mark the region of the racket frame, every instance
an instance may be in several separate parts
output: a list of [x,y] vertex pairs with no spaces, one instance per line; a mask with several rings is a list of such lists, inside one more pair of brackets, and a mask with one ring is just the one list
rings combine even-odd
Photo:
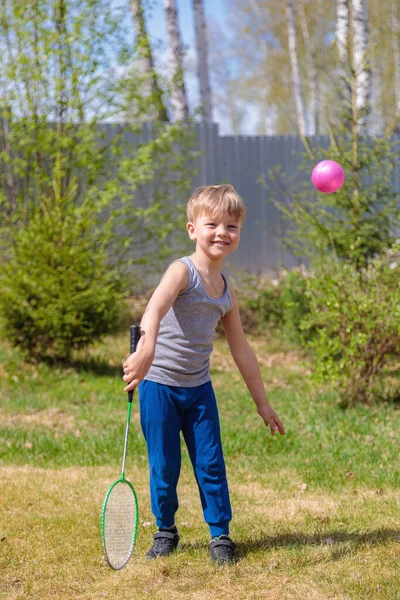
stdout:
[[[138,504],[136,492],[132,484],[121,474],[120,478],[113,482],[107,491],[103,504],[101,515],[101,527],[102,541],[105,558],[109,566],[114,570],[119,570],[123,569],[131,558],[136,541],[138,529]],[[127,484],[130,488],[133,494],[135,509],[135,519],[132,540],[130,548],[125,559],[121,565],[117,567],[110,562],[107,552],[104,532],[105,520],[105,514],[108,501],[110,495],[115,486],[120,483]]]

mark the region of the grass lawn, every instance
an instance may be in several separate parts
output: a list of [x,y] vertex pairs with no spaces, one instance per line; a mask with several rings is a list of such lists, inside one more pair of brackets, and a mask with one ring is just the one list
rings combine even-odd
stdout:
[[400,600],[400,410],[392,405],[340,409],[333,395],[314,388],[309,382],[310,366],[306,359],[276,340],[250,340],[260,360],[271,402],[287,427],[286,437],[272,437],[260,420],[228,353],[224,339],[217,339],[212,364],[212,376],[219,403],[223,441],[234,512],[231,533],[238,545],[238,562],[231,567],[217,568],[208,561],[208,530],[203,521],[195,482],[185,449],[179,490],[180,508],[176,519],[181,535],[181,549],[167,560],[146,561],[145,557],[154,529],[149,503],[146,451],[139,424],[137,404],[134,404],[126,473],[136,488],[139,500],[140,524],[137,547],[128,566],[122,572],[112,572],[103,560],[99,531],[99,518],[103,497],[110,483],[119,475],[126,414],[126,403],[120,366],[130,340],[119,334],[79,357],[66,368],[25,364],[18,353],[2,341],[0,345],[0,481],[1,491],[0,532],[0,598],[49,600],[202,599],[381,599]]

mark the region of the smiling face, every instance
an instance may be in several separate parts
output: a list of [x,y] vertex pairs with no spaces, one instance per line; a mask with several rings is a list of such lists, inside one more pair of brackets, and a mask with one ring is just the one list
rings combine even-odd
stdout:
[[212,260],[222,260],[236,249],[240,240],[241,224],[239,219],[229,214],[221,213],[221,214],[210,216],[206,214],[199,215],[194,221],[187,224],[187,229],[191,240],[196,241],[196,253],[200,253],[205,255]]

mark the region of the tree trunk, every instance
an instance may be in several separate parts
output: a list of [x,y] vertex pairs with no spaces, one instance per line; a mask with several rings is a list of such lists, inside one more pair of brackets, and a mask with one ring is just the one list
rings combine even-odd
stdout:
[[394,80],[394,87],[395,101],[396,113],[400,118],[400,32],[399,13],[398,0],[391,0],[391,17],[392,25],[391,29],[393,58]]
[[[13,153],[10,142],[10,110],[6,107],[2,107],[1,118],[3,129],[3,137],[4,151],[3,160],[5,165],[6,179],[10,201],[10,204],[4,201],[4,211],[9,218],[13,213],[15,214],[17,210],[17,187],[12,166]],[[4,160],[5,156],[8,160]]]
[[351,102],[350,65],[352,61],[349,50],[349,0],[337,0],[336,9],[336,45],[341,67],[340,72],[341,85],[340,86],[340,96],[344,104],[350,104]]
[[310,93],[309,105],[308,134],[314,136],[318,131],[318,97],[317,72],[314,63],[313,52],[313,48],[308,28],[303,2],[301,2],[299,7],[300,11],[300,19],[305,47],[305,54],[308,74]]
[[189,116],[189,111],[184,81],[184,77],[182,60],[183,56],[183,48],[179,28],[176,0],[164,0],[164,9],[166,19],[170,67],[172,78],[172,90],[171,99],[175,118],[177,121],[188,120]]
[[[370,70],[367,65],[366,56],[369,34],[366,8],[364,0],[337,0],[337,13],[336,42],[340,61],[345,72],[344,79],[349,95],[355,94],[355,98],[351,98],[351,104],[355,102],[359,130],[365,127],[370,101]],[[349,87],[349,78],[351,82]]]
[[145,22],[142,0],[130,0],[130,4],[134,23],[136,38],[136,46],[138,53],[142,72],[147,77],[146,88],[146,95],[152,97],[155,107],[157,120],[164,122],[169,121],[167,111],[163,101],[163,93],[159,85],[157,75],[155,70],[151,46]]
[[209,77],[208,60],[208,44],[206,30],[206,24],[204,12],[203,0],[193,0],[193,5],[195,21],[197,56],[197,72],[200,88],[200,96],[203,120],[207,122],[212,122],[212,109],[211,90]]
[[295,22],[295,18],[293,0],[287,0],[286,10],[287,22],[288,41],[292,78],[292,82],[296,111],[296,116],[298,128],[300,135],[304,137],[306,134],[306,124],[301,77],[297,54],[297,44]]
[[368,45],[369,32],[367,14],[365,0],[352,0],[352,22],[354,34],[353,49],[353,69],[356,75],[356,100],[359,119],[359,125],[361,128],[365,127],[370,103],[370,83],[371,75],[366,56]]
[[349,63],[348,41],[349,29],[349,0],[337,0],[336,23],[336,43],[340,62],[344,65]]

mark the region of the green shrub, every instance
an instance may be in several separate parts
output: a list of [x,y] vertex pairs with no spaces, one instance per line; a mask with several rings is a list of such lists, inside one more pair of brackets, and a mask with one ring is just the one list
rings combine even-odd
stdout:
[[309,314],[309,297],[307,293],[306,275],[299,270],[282,271],[279,278],[273,279],[265,277],[248,276],[243,279],[240,294],[240,301],[242,320],[246,329],[260,331],[270,329],[280,330],[281,334],[289,341],[298,344],[303,344],[311,338],[314,330],[310,327],[304,329],[302,324],[305,316]]
[[113,269],[106,259],[106,234],[95,227],[95,216],[86,204],[76,207],[69,199],[65,201],[42,201],[41,209],[25,228],[17,232],[7,258],[0,266],[0,282],[1,288],[0,307],[5,335],[13,344],[18,346],[33,358],[67,359],[72,350],[88,346],[101,336],[113,330],[119,323],[122,307],[120,285]]
[[294,343],[303,345],[311,339],[314,333],[312,326],[304,328],[303,323],[305,318],[310,312],[310,301],[307,292],[307,275],[298,270],[284,271],[279,287],[281,302],[283,309],[282,331],[287,339]]
[[303,322],[302,327],[312,327],[316,332],[309,343],[314,353],[316,376],[320,380],[329,382],[336,388],[341,404],[352,404],[360,402],[370,402],[376,399],[394,399],[399,396],[400,386],[394,375],[387,372],[392,359],[400,354],[400,267],[388,256],[373,261],[366,267],[358,271],[355,266],[348,263],[341,265],[332,263],[307,280],[310,303],[310,314]]
[[275,329],[281,327],[283,320],[283,310],[278,282],[267,277],[241,273],[239,286],[240,288],[239,294],[240,310],[243,327],[247,332],[251,331],[260,332],[266,328]]

